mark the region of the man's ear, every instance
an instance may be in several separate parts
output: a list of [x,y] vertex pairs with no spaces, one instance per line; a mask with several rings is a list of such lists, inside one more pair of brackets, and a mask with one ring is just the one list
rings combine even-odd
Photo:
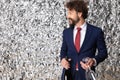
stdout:
[[82,16],[82,12],[78,12],[78,17],[81,18]]

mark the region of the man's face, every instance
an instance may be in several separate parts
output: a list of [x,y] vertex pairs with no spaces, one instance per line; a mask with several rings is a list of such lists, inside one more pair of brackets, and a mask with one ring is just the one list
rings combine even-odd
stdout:
[[69,24],[74,26],[75,25],[79,22],[80,18],[78,17],[78,13],[74,10],[69,10],[68,8],[67,13],[67,19],[69,20]]

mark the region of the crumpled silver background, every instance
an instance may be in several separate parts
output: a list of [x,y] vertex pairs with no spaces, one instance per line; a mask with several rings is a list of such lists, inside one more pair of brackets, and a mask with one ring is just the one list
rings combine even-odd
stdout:
[[[60,51],[62,40],[62,32],[64,28],[68,27],[68,24],[65,17],[66,13],[65,11],[64,4],[65,0],[0,0],[0,80],[59,80],[61,75],[62,68],[60,65],[60,58],[59,60]],[[107,45],[109,57],[102,63],[97,67],[97,71],[96,72],[98,73],[97,80],[120,80],[120,75],[119,77],[120,71],[120,26],[120,0],[87,0],[85,1],[89,1],[89,16],[87,20],[90,23],[97,26],[102,28],[103,29],[105,33],[105,37]]]

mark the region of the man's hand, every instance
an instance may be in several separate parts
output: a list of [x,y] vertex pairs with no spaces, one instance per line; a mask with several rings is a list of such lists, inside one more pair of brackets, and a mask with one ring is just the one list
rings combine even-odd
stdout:
[[95,60],[93,58],[89,58],[87,62],[85,63],[81,61],[80,62],[82,68],[86,70],[91,67],[95,64]]
[[63,68],[68,69],[70,68],[70,65],[68,61],[64,58],[61,60],[61,64]]

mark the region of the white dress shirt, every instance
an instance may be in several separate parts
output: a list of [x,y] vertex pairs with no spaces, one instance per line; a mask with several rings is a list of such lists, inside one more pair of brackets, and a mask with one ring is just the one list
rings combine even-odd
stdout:
[[[81,30],[80,33],[81,34],[80,37],[80,47],[81,47],[85,38],[87,27],[87,25],[85,21],[84,23],[81,27],[80,25]],[[75,40],[77,32],[77,27],[75,26],[73,31],[74,37],[74,42],[75,44]]]

